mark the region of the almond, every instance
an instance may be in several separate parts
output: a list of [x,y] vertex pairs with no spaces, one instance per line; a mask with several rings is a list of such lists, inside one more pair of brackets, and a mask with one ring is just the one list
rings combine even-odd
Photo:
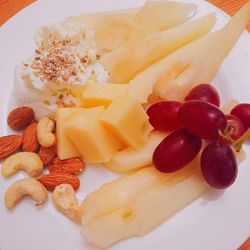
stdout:
[[56,142],[55,144],[49,147],[45,147],[41,146],[39,151],[39,155],[42,161],[45,166],[49,164],[56,156],[57,155],[57,151]]
[[34,110],[29,107],[24,106],[15,109],[10,112],[7,119],[7,122],[11,129],[19,131],[25,128],[33,122],[35,118],[34,115]]
[[53,172],[55,173],[51,173],[43,175],[37,178],[37,180],[41,182],[48,190],[52,191],[56,188],[55,187],[61,184],[69,184],[76,190],[78,189],[80,185],[80,181],[76,176],[66,173],[61,173]]
[[73,174],[77,175],[78,174],[84,170],[85,166],[84,162],[82,161],[78,158],[72,158],[64,160],[61,160],[57,157],[53,159],[52,163],[48,167],[49,172],[54,173],[52,172],[66,173]]
[[31,152],[37,152],[39,148],[40,145],[37,138],[37,122],[35,122],[31,124],[25,129],[24,135],[23,133],[22,151]]
[[10,135],[6,136],[0,137],[0,159],[2,159],[11,155],[15,153],[20,147],[21,146],[23,137],[20,135]]

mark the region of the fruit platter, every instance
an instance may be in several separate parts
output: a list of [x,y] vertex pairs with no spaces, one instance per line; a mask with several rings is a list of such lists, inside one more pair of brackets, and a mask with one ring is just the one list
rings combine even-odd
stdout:
[[[249,196],[250,118],[250,74],[248,68],[250,61],[249,35],[244,30],[250,18],[250,0],[230,19],[208,3],[199,1],[140,1],[136,4],[126,0],[116,8],[114,2],[110,0],[97,6],[88,2],[79,11],[80,2],[70,9],[64,8],[58,20],[52,22],[39,18],[28,30],[29,35],[21,39],[20,46],[14,46],[14,40],[7,46],[19,56],[12,56],[9,49],[2,49],[10,42],[7,28],[1,32],[7,35],[0,45],[3,58],[0,63],[5,72],[0,81],[10,81],[5,94],[2,90],[0,149],[1,171],[1,207],[0,246],[7,250],[56,249],[166,249],[167,245],[171,249],[234,249],[248,236],[250,219],[247,212],[250,208]],[[45,2],[30,7],[35,14],[38,7],[46,6]]]

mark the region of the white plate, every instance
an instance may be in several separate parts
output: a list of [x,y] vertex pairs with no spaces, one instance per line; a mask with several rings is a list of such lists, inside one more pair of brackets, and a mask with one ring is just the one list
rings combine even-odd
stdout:
[[[135,238],[123,241],[113,246],[113,250],[124,249],[149,250],[153,249],[162,250],[168,249],[175,250],[223,250],[235,250],[250,234],[250,158],[240,165],[239,173],[236,183],[224,193],[206,194],[174,216],[152,232],[141,238]],[[33,34],[38,26],[61,20],[66,16],[86,12],[125,8],[143,4],[144,0],[90,0],[86,1],[78,0],[71,1],[63,0],[40,0],[19,13],[0,29],[0,114],[1,120],[0,135],[7,134],[6,118],[13,80],[13,70],[15,65],[31,54],[34,48]],[[83,243],[79,233],[79,227],[75,225],[56,211],[50,202],[44,207],[40,209],[35,208],[30,199],[19,204],[11,213],[6,210],[3,204],[3,196],[8,186],[15,180],[24,177],[23,172],[7,180],[0,176],[0,250],[69,250],[96,249]],[[222,96],[223,103],[233,97],[243,102],[250,102],[250,74],[249,70],[250,60],[250,35],[245,32],[221,68],[215,82]],[[78,194],[79,199],[116,176],[101,168],[89,169],[81,177],[81,190]],[[184,2],[193,2],[199,4],[199,15],[211,12],[218,12],[218,27],[229,19],[227,15],[205,1],[193,0]],[[250,156],[250,145],[244,147]]]

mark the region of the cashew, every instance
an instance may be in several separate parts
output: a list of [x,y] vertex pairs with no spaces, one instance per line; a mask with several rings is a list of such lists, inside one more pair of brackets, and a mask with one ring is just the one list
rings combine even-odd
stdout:
[[48,197],[48,193],[45,187],[38,181],[32,178],[28,178],[20,180],[19,180],[13,183],[8,189],[5,194],[5,204],[6,208],[11,209],[12,209],[21,198],[27,195],[29,195],[34,199],[36,203],[35,204],[36,206],[40,206],[42,204],[46,201]]
[[81,213],[78,204],[75,194],[75,192],[71,185],[67,184],[62,184],[58,186],[57,186],[53,192],[52,195],[52,199],[57,209],[66,216],[75,222],[79,223],[81,218]]
[[37,128],[37,135],[39,143],[44,147],[48,147],[52,146],[55,142],[55,136],[53,133],[54,128],[55,126],[55,122],[51,120],[47,117],[43,117],[38,123]]
[[14,174],[15,173],[19,170],[23,170],[27,172],[30,176],[34,176],[33,177],[38,175],[42,172],[43,168],[43,164],[40,158],[36,153],[28,152],[20,152],[15,154],[14,154],[6,159],[3,163],[2,170],[1,169],[3,177],[7,177]]

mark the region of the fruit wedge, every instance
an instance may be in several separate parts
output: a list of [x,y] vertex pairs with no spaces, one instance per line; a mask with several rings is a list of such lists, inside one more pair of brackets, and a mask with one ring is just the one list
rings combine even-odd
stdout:
[[[106,203],[111,207],[109,209],[103,210],[103,213],[96,213],[96,217],[92,215],[92,220],[86,223],[84,214],[82,218],[83,220],[82,234],[85,240],[89,243],[101,248],[105,248],[122,239],[130,237],[143,235],[151,230],[163,222],[177,211],[191,202],[207,189],[208,187],[201,177],[198,165],[198,158],[184,169],[173,174],[162,174],[159,176],[158,181],[151,182],[150,185],[144,185],[142,189],[138,192],[129,194],[131,195],[130,199],[125,195],[127,201],[121,202],[125,188],[116,188],[119,183],[119,179],[113,182],[113,190],[117,193],[120,198],[120,205],[122,202],[122,206],[117,207],[118,204],[116,200],[107,199]],[[131,175],[131,182],[128,188],[134,188],[141,185],[140,179],[134,180],[134,186],[132,181],[133,175]],[[88,209],[99,207],[99,203],[93,199],[91,204]],[[104,201],[107,193],[100,194],[100,189],[97,191]],[[82,207],[83,207],[85,202],[83,202]]]
[[111,75],[116,82],[121,83],[125,83],[132,79],[135,75],[139,73],[151,64],[165,57],[177,49],[197,39],[210,31],[215,24],[216,18],[214,14],[210,14],[206,16],[193,21],[187,22],[174,28],[161,32],[152,34],[144,39],[136,41],[135,43],[131,43],[111,52],[105,54],[101,57],[100,62],[103,66]]
[[91,193],[85,198],[80,207],[82,215],[82,225],[85,225],[96,218],[108,213],[112,212],[124,205],[133,197],[138,193],[142,192],[146,187],[154,185],[159,182],[162,178],[165,178],[165,175],[159,172],[152,166],[143,169],[134,173],[120,178],[109,183],[103,185],[96,191]]
[[86,14],[81,16],[69,18],[65,21],[76,22],[82,21],[88,24],[89,27],[95,31],[95,39],[98,46],[104,49],[113,50],[123,45],[136,39],[141,38],[150,33],[172,27],[184,22],[192,16],[190,14],[196,10],[196,6],[193,4],[176,3],[167,1],[155,1],[151,2],[147,2],[141,9],[131,9],[123,11],[118,11],[94,14]]
[[[169,218],[184,207],[192,202],[209,188],[201,175],[199,164],[199,157],[196,157],[191,163],[181,170],[170,174],[165,174],[153,172],[153,167],[140,170],[133,174],[126,176],[104,185],[98,190],[88,195],[81,205],[82,219],[82,235],[87,242],[97,247],[104,248],[108,247],[120,240],[135,236],[141,236],[149,232]],[[245,159],[245,153],[242,151],[236,154],[238,164]]]
[[167,133],[158,131],[153,131],[149,136],[149,137],[145,145],[141,149],[137,150],[131,147],[129,147],[123,150],[117,152],[113,157],[110,162],[106,163],[105,166],[112,171],[120,173],[125,173],[131,171],[136,170],[140,168],[145,167],[151,164],[152,164],[152,156],[155,149],[158,145],[167,135]]
[[129,95],[134,97],[143,102],[147,102],[148,98],[152,101],[161,98],[167,100],[178,100],[182,101],[187,93],[192,87],[201,82],[211,82],[217,73],[221,65],[225,58],[232,49],[243,31],[250,17],[250,2],[248,2],[231,20],[224,28],[201,38],[190,44],[174,52],[174,53],[149,67],[129,82]]

